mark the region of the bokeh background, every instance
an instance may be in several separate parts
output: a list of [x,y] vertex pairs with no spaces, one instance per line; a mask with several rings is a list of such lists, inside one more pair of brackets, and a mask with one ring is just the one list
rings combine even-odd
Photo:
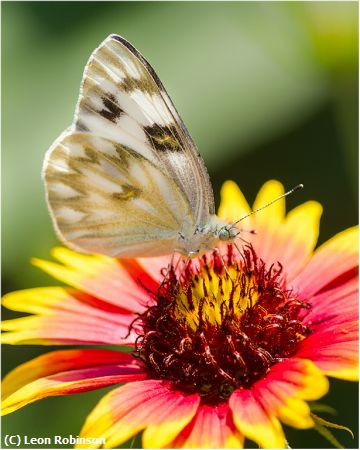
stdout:
[[[46,207],[40,174],[44,153],[56,137],[71,123],[83,68],[92,50],[110,33],[121,34],[134,44],[153,65],[167,89],[203,156],[210,173],[217,201],[222,182],[230,178],[236,180],[251,201],[264,181],[273,178],[281,180],[288,188],[302,182],[306,189],[288,199],[289,208],[309,199],[316,199],[324,205],[320,243],[357,221],[358,77],[357,6],[355,2],[223,2],[2,2],[2,56],[3,232],[3,291],[54,284],[53,280],[28,264],[31,256],[48,258],[51,247],[57,244]],[[73,396],[49,399],[29,406],[3,419],[2,433],[42,436],[77,434],[86,415],[106,390]],[[332,380],[330,393],[322,400],[336,409],[338,415],[325,417],[351,427],[357,436],[354,441],[342,430],[335,433],[345,447],[357,448],[358,400],[357,384]],[[49,349],[36,346],[2,347],[3,372]],[[297,431],[288,429],[288,437],[291,448],[325,448],[330,445],[313,431]],[[4,311],[3,318],[16,317],[15,313]]]

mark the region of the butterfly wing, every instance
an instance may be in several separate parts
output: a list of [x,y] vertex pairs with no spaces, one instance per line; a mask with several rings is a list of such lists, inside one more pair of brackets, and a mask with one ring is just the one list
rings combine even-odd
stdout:
[[165,173],[175,181],[189,202],[196,224],[206,225],[214,212],[214,199],[210,180],[204,163],[166,91],[152,67],[132,45],[120,36],[110,35],[92,54],[85,69],[80,96],[75,117],[76,128],[90,132],[128,146],[154,163]]
[[170,253],[174,251],[178,234],[185,220],[192,220],[189,205],[177,185],[151,162],[129,148],[110,140],[89,133],[68,131],[64,133],[53,145],[46,158],[44,176],[47,193],[47,199],[57,232],[60,238],[73,248],[90,253],[101,253],[110,256],[155,256]]
[[51,147],[45,160],[43,173],[47,194],[47,199],[55,227],[61,239],[67,244],[78,250],[125,257],[154,256],[173,252],[180,232],[186,234],[192,233],[196,226],[206,225],[214,211],[214,202],[210,181],[204,164],[171,101],[153,69],[134,47],[118,35],[110,35],[92,54],[85,68],[73,125]]

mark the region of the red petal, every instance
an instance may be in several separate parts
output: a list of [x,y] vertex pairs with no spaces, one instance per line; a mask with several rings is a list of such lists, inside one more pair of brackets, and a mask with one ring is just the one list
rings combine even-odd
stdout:
[[227,403],[215,406],[209,405],[201,405],[192,421],[187,425],[170,445],[171,448],[243,448],[244,438],[236,428],[232,418],[232,413]]
[[117,383],[145,379],[147,375],[138,361],[129,354],[107,350],[99,349],[97,350],[65,350],[52,352],[38,357],[17,367],[4,378],[2,392],[5,398],[2,405],[2,414],[7,414],[35,401],[49,396],[66,395],[92,390]]
[[230,407],[233,412],[234,421],[237,427],[244,436],[258,443],[263,448],[285,448],[285,440],[282,428],[277,418],[272,415],[268,415],[258,399],[255,395],[252,390],[244,389],[237,389],[232,395],[229,402]]
[[[358,267],[358,231],[357,226],[346,230],[336,235],[317,249],[310,261],[304,269],[292,282],[293,289],[299,292],[303,298],[308,298],[317,293],[331,283],[334,288],[333,282],[337,279],[337,286],[347,281],[349,277],[356,276]],[[348,276],[344,277],[345,273]]]
[[106,438],[106,448],[116,447],[145,428],[143,436],[143,447],[160,448],[170,443],[187,424],[191,421],[197,410],[200,400],[197,394],[191,395],[172,389],[171,384],[160,380],[146,380],[125,385],[113,390],[101,400],[88,417],[81,433],[81,437],[91,438],[100,436]]
[[307,428],[313,426],[309,408],[304,400],[314,400],[319,398],[328,391],[328,383],[326,378],[316,366],[310,361],[292,358],[272,366],[268,375],[254,384],[250,389],[237,389],[230,398],[230,406],[233,412],[235,424],[241,432],[264,448],[285,448],[285,438],[279,420],[298,428]]
[[35,259],[32,261],[35,265],[41,268],[46,272],[65,283],[113,305],[135,312],[139,312],[143,311],[151,298],[143,286],[151,290],[155,289],[157,284],[142,268],[135,260],[121,261],[101,255],[82,255],[68,249],[62,248],[55,248],[52,253],[55,258],[59,260],[62,264]]
[[2,329],[9,331],[2,336],[2,343],[19,344],[32,344],[36,343],[47,344],[110,344],[125,345],[133,343],[136,336],[133,333],[127,337],[129,330],[129,326],[136,316],[128,312],[89,295],[73,289],[66,289],[59,287],[51,288],[37,288],[14,292],[4,296],[3,304],[10,309],[23,312],[37,314],[2,322]]

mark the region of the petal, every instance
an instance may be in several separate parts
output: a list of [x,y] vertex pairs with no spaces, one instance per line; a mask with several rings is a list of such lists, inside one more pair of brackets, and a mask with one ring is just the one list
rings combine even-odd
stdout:
[[335,324],[331,326],[325,326],[315,332],[299,344],[296,357],[307,358],[315,363],[326,375],[342,379],[353,381],[358,381],[358,320],[342,324]]
[[[289,212],[286,218],[276,224],[274,221],[270,222],[262,222],[259,226],[257,216],[255,226],[257,234],[252,237],[252,242],[259,257],[266,261],[268,266],[278,261],[282,264],[284,272],[287,276],[287,280],[293,278],[310,258],[315,247],[318,238],[320,217],[322,212],[322,208],[320,204],[313,201],[309,201],[295,208]],[[263,214],[262,210],[259,214]]]
[[[235,222],[250,213],[251,209],[244,196],[239,188],[235,182],[231,181],[226,181],[223,185],[221,189],[221,201],[218,213],[218,216],[223,219],[230,222]],[[241,226],[248,227],[252,222],[250,218],[243,221],[245,222],[241,222]]]
[[[159,288],[170,265],[172,266],[177,276],[180,276],[183,270],[183,264],[185,261],[184,256],[178,253],[174,252],[172,255],[168,255],[160,257],[153,257],[137,258],[137,263],[141,266],[142,270],[151,276],[153,280],[157,280],[156,287],[151,291],[155,294],[154,298],[157,296]],[[198,259],[196,258],[191,261],[193,266],[198,266]],[[148,300],[149,307],[152,303],[152,299]],[[156,301],[154,299],[154,304]]]
[[243,448],[244,438],[236,428],[232,418],[232,414],[227,403],[215,406],[209,405],[201,405],[192,421],[187,425],[170,445],[171,448]]
[[304,269],[292,282],[293,288],[302,294],[303,299],[310,297],[338,278],[343,276],[348,273],[357,272],[358,264],[358,227],[353,227],[339,233],[318,248],[309,262]]
[[292,277],[299,271],[310,258],[316,245],[318,239],[320,219],[322,214],[322,206],[317,202],[313,201],[309,201],[290,211],[286,217],[285,225],[282,229],[281,244],[281,252],[279,255],[280,260],[286,268],[286,272]]
[[[285,218],[285,199],[282,198],[255,215],[256,223],[255,227],[261,229],[265,226],[271,229],[277,229],[281,225]],[[284,188],[282,184],[275,180],[270,180],[262,186],[257,195],[253,206],[253,210],[259,209],[273,201],[277,198],[284,194]]]
[[358,319],[358,277],[353,277],[345,283],[331,289],[327,289],[313,296],[308,301],[311,305],[311,309],[307,313],[303,320],[303,324],[310,327],[313,333],[325,329],[334,324],[341,325],[354,321]]
[[299,344],[297,356],[311,360],[327,375],[342,379],[356,381],[358,377],[358,283],[356,277],[336,288],[324,291],[316,295],[310,301],[313,306],[302,322],[311,329],[312,334]]
[[[171,260],[171,256],[167,255],[166,256],[156,257],[137,258],[137,261],[145,272],[149,274],[153,280],[155,280],[158,282],[162,281],[163,277],[161,273],[162,270],[167,268]],[[177,260],[181,255],[174,254],[174,261],[178,261]],[[157,290],[157,285],[156,288],[155,293]]]
[[[319,222],[322,211],[321,205],[315,201],[308,202],[294,209],[285,217],[285,199],[283,198],[270,205],[237,225],[247,230],[255,229],[257,235],[247,235],[243,238],[252,243],[259,257],[266,261],[269,266],[278,261],[284,266],[284,271],[287,275],[292,277],[300,270],[310,257],[317,241],[319,230]],[[219,211],[219,216],[231,221],[237,220],[250,212],[250,208],[238,187],[235,183],[228,181],[222,186],[222,202]],[[254,204],[253,210],[260,208],[270,203],[280,196],[284,194],[283,184],[275,180],[270,180],[261,187]]]
[[3,381],[2,392],[4,399],[2,406],[2,414],[7,414],[35,401],[49,396],[66,395],[87,391],[126,381],[141,380],[148,377],[139,362],[129,354],[102,349],[90,350],[65,350],[52,352],[38,357],[17,367],[6,376]]
[[157,285],[154,281],[141,267],[135,260],[125,260],[121,261],[101,255],[81,255],[71,250],[60,247],[53,249],[52,255],[64,265],[37,259],[33,260],[34,265],[40,268],[54,277],[69,285],[77,288],[87,293],[112,304],[130,311],[143,311],[149,300],[149,294],[141,285],[145,286],[150,290],[154,290]]
[[254,441],[262,448],[285,448],[285,439],[279,419],[285,423],[298,428],[305,428],[313,426],[308,405],[303,400],[316,400],[328,391],[328,382],[319,369],[309,361],[292,358],[281,363],[274,365],[267,376],[256,383],[249,389],[237,389],[230,398],[230,406],[234,414],[234,420],[237,427],[245,436]]
[[241,433],[246,437],[258,443],[261,448],[285,448],[285,439],[281,425],[277,418],[272,415],[268,415],[252,390],[246,389],[237,389],[230,398],[229,404],[232,411],[235,424]]
[[269,374],[263,379],[256,383],[253,388],[263,407],[269,415],[277,416],[281,421],[295,428],[308,428],[314,425],[313,421],[310,415],[310,409],[308,405],[304,400],[315,400],[326,394],[328,390],[328,381],[317,367],[310,361],[292,358],[272,366]]
[[[200,400],[198,395],[186,394],[171,388],[171,384],[158,380],[146,380],[140,382],[136,382],[122,386],[110,392],[101,400],[88,417],[80,434],[81,437],[89,438],[101,436],[106,439],[105,448],[111,448],[117,446],[144,429],[143,438],[143,448],[162,448],[172,441],[185,426],[191,421],[197,410]],[[78,445],[78,448],[88,447],[85,445]]]
[[35,315],[2,322],[2,329],[9,332],[2,335],[2,342],[12,344],[44,344],[48,345],[61,344],[110,344],[127,345],[133,343],[136,337],[134,331],[126,338],[129,333],[129,326],[136,316],[126,311],[74,289],[67,289],[59,287],[50,288],[36,288],[9,293],[3,297],[3,305],[10,309],[23,312],[37,314]]

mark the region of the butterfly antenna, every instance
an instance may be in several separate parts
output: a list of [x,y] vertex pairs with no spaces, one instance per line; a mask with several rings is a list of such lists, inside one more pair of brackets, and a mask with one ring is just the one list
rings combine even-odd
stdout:
[[268,203],[257,209],[252,211],[231,225],[233,225],[233,226],[250,216],[266,208],[281,199],[297,191],[301,190],[304,186],[303,184],[299,184],[293,188],[285,193],[276,198]]

